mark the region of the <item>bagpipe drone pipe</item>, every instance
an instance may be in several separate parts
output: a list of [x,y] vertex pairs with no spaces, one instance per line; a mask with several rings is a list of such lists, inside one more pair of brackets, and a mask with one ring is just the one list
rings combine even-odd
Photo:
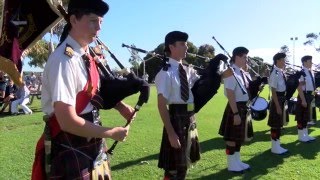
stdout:
[[[203,68],[192,65],[189,65],[189,68],[194,68],[200,76],[200,78],[195,82],[193,87],[191,89],[192,92],[194,97],[194,110],[197,114],[200,110],[217,92],[220,86],[221,82],[221,76],[219,71],[220,61],[220,60],[224,60],[228,58],[226,56],[222,54],[218,54],[218,55],[211,59],[201,56],[190,53],[187,54],[189,55],[196,56],[199,58],[205,59],[209,59],[209,64],[207,68]],[[167,58],[163,55],[161,55],[138,48],[134,47],[124,44],[122,44],[122,47],[124,47],[132,49],[139,52],[145,53],[161,59],[165,62],[162,64],[166,64]]]
[[[132,72],[125,72],[123,77],[116,77],[112,72],[107,64],[104,65],[97,57],[96,62],[101,72],[99,95],[103,98],[103,109],[110,109],[116,106],[117,102],[118,103],[127,97],[140,92],[137,104],[135,108],[140,108],[143,103],[147,103],[149,98],[150,90],[149,84],[145,81],[137,76]],[[91,48],[90,54],[98,57],[105,56],[101,53],[102,49],[100,52],[96,50],[97,48]],[[112,55],[111,56],[117,63],[124,72],[125,70],[125,68],[109,49],[106,50]],[[97,36],[98,45],[101,45],[102,43]],[[106,47],[103,43],[104,48],[106,49]]]

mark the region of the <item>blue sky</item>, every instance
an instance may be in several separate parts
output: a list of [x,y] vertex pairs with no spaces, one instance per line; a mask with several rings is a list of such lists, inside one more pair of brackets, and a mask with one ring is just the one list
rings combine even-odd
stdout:
[[[127,49],[121,47],[122,43],[130,45],[133,44],[137,47],[150,51],[156,48],[159,44],[164,42],[164,38],[167,33],[174,30],[186,31],[189,35],[189,41],[193,42],[197,47],[204,44],[209,44],[214,46],[217,54],[223,52],[212,38],[213,35],[230,54],[236,46],[245,46],[250,50],[249,55],[262,57],[267,62],[271,62],[274,54],[279,51],[281,46],[287,45],[292,52],[294,42],[289,39],[292,37],[299,37],[295,44],[295,64],[301,65],[300,59],[303,55],[308,54],[314,55],[314,62],[320,63],[320,53],[314,53],[314,48],[302,45],[306,40],[305,35],[311,32],[320,33],[320,27],[319,19],[320,15],[320,0],[307,0],[303,1],[293,0],[212,0],[145,0],[124,1],[118,0],[105,0],[111,8],[104,18],[100,38],[118,58],[125,66],[129,67],[128,59],[130,58],[130,54]],[[108,58],[110,66],[118,68],[112,59]],[[146,54],[140,54],[142,59]],[[288,58],[292,62],[292,56]]]

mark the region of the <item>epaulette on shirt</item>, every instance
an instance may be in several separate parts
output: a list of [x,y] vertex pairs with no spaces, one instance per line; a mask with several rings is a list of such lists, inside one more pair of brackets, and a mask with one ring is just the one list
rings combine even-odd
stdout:
[[65,49],[64,54],[71,58],[72,56],[73,58],[74,52],[74,51],[72,47],[68,44],[66,44],[66,48]]
[[170,66],[171,66],[168,61],[168,58],[165,58],[163,61],[162,69],[165,71],[167,71]]
[[233,76],[234,71],[233,73],[234,70],[230,68],[225,69],[222,73],[222,77],[223,79],[227,78],[231,76]]

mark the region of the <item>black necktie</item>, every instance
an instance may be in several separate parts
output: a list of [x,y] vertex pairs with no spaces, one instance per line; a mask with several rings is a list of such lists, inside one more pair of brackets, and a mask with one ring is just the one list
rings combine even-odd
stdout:
[[183,68],[183,67],[180,63],[179,65],[179,73],[180,83],[181,99],[185,101],[186,103],[189,98],[189,88],[186,72]]
[[243,81],[246,88],[248,89],[248,82],[246,76],[245,76],[243,71],[241,70],[240,70],[242,78]]
[[313,76],[310,70],[309,69],[309,73],[312,81],[313,86],[313,90],[315,90],[315,84]]

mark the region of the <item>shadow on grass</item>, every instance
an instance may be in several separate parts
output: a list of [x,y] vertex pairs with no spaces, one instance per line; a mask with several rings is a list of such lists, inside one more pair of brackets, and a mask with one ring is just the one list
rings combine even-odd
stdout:
[[[196,179],[204,179],[202,180],[209,179],[230,179],[234,177],[239,177],[242,179],[257,179],[271,172],[269,169],[275,168],[283,163],[285,158],[292,156],[299,155],[306,159],[315,159],[316,156],[320,149],[319,141],[315,141],[310,143],[303,143],[296,141],[288,144],[283,144],[283,147],[288,148],[289,152],[283,155],[278,155],[272,154],[270,150],[265,151],[252,158],[248,161],[246,163],[250,164],[252,168],[250,171],[246,171],[244,174],[240,174],[228,172],[226,168],[216,173],[201,177]],[[301,159],[297,160],[298,161]]]
[[[292,156],[300,156],[304,159],[315,159],[317,154],[320,149],[320,142],[319,137],[315,137],[317,138],[314,142],[304,143],[297,141],[299,140],[289,143],[282,143],[281,146],[289,150],[289,152],[283,155],[276,155],[271,153],[270,149],[263,152],[258,152],[256,156],[245,162],[251,165],[252,169],[249,171],[247,171],[243,174],[229,172],[226,167],[225,169],[221,170],[216,173],[201,177],[195,179],[230,179],[236,177],[243,179],[256,179],[271,172],[269,169],[275,168],[283,163],[285,158]],[[212,150],[217,149],[225,150],[225,145],[222,137],[208,140],[201,143],[202,153]],[[254,133],[254,140],[248,143],[244,143],[244,146],[250,146],[250,144],[257,143],[264,141],[270,142],[270,147],[271,149],[270,133],[269,129],[264,131],[258,131]],[[286,127],[282,130],[281,134],[283,139],[285,135],[296,135],[298,138],[296,125],[291,127]],[[315,131],[313,129],[309,129],[309,132]],[[200,171],[207,171],[205,168]]]
[[[0,113],[0,120],[1,118],[12,117],[16,117],[12,115],[11,116],[11,111],[10,113],[7,109],[5,112]],[[32,107],[29,109],[31,109],[33,113],[43,112],[42,111],[42,109],[37,107]],[[25,115],[24,114],[24,113],[22,109],[19,109],[19,114],[15,116]]]
[[138,159],[130,161],[128,161],[123,163],[117,164],[119,165],[112,166],[112,170],[117,170],[124,169],[131,166],[136,165],[140,165],[141,163],[142,162],[149,161],[153,160],[158,159],[158,154],[154,154],[152,155],[151,155]]

